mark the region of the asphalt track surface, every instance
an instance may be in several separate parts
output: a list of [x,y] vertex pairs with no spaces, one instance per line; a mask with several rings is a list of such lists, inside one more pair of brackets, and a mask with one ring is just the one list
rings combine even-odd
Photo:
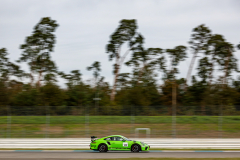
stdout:
[[154,151],[134,153],[128,152],[122,152],[110,151],[106,153],[98,153],[100,152],[86,150],[86,151],[82,150],[74,151],[39,151],[35,150],[29,151],[19,150],[21,151],[0,151],[0,160],[34,160],[73,160],[80,159],[78,160],[87,159],[104,159],[113,158],[111,159],[118,158],[151,158],[149,157],[156,158],[164,157],[173,158],[239,158],[240,156],[240,151]]

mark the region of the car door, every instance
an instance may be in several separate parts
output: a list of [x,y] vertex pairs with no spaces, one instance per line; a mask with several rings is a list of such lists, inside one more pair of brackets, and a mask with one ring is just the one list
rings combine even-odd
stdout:
[[112,145],[114,149],[119,149],[120,150],[127,149],[128,146],[126,142],[123,142],[124,139],[121,137],[114,137],[114,140]]

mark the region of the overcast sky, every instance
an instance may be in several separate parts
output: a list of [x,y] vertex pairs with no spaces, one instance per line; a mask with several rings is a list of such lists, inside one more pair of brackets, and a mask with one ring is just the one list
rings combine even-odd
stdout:
[[[84,80],[88,79],[92,77],[92,73],[85,68],[90,65],[95,61],[100,61],[102,65],[102,70],[101,74],[106,77],[106,81],[112,84],[113,76],[112,72],[113,68],[112,66],[113,62],[109,62],[105,48],[110,36],[118,26],[121,19],[137,19],[138,27],[138,31],[145,37],[145,48],[149,47],[172,48],[178,45],[187,45],[193,28],[201,24],[205,24],[215,33],[222,34],[230,42],[236,45],[240,42],[240,0],[143,0],[0,0],[0,48],[7,48],[11,62],[20,58],[21,52],[19,46],[24,43],[25,37],[31,35],[34,26],[39,22],[42,17],[50,17],[55,20],[59,25],[55,33],[57,40],[52,58],[56,63],[59,70],[68,73],[72,70],[79,69],[83,75]],[[188,59],[180,64],[180,77],[186,77],[187,72],[192,54],[188,49]],[[132,71],[128,68],[124,66],[120,72],[127,72]],[[235,54],[238,59],[240,59],[240,53],[238,50]],[[61,86],[64,86],[64,81],[60,79]],[[28,67],[23,65],[25,71]],[[195,68],[198,65],[196,61]]]

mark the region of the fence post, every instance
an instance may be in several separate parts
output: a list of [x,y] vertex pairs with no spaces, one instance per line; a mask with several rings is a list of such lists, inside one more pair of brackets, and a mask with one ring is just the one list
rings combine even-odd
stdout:
[[[131,104],[131,120],[132,130],[132,134],[136,136],[136,134],[134,134],[134,128],[135,120],[133,107]],[[134,137],[134,136],[133,135],[133,137]],[[136,138],[136,137],[135,136],[135,138]]]
[[89,119],[88,106],[85,106],[85,130],[86,138],[90,137],[89,136]]
[[220,105],[219,110],[218,123],[218,137],[221,138],[222,138],[222,121],[223,123],[222,114],[222,105]]
[[112,123],[111,124],[112,120],[111,112],[112,114],[111,110],[112,112],[112,108],[111,104],[109,110],[108,114],[110,121],[108,122],[110,122],[108,126],[108,128],[110,135],[112,135],[112,131],[110,123],[111,125]]
[[174,81],[172,85],[172,138],[176,138],[176,82]]
[[7,124],[7,138],[11,138],[11,119],[12,121],[11,114],[11,107],[9,106],[7,106],[8,110]]
[[45,106],[46,108],[45,107],[46,111],[46,125],[45,138],[49,138],[49,129],[50,117],[49,110],[49,106]]

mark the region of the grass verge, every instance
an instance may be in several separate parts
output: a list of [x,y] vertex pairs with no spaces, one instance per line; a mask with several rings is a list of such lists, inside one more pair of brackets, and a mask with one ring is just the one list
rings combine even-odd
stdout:
[[[134,137],[134,128],[151,128],[151,138],[172,138],[172,129],[171,125],[172,121],[172,116],[133,116],[135,117],[127,116],[89,116],[89,123],[86,123],[86,116],[50,116],[47,121],[45,116],[11,116],[11,122],[9,125],[9,117],[5,116],[0,116],[0,138],[5,138],[9,137],[14,138],[42,138],[46,137],[53,138],[75,138],[86,137],[87,132],[91,135],[99,134],[95,136],[103,137],[108,135],[119,134],[129,137]],[[177,138],[240,138],[240,116],[223,116],[222,119],[221,131],[219,131],[219,116],[176,116],[176,122]],[[139,131],[139,137],[146,137],[146,131]],[[46,122],[50,123],[47,128]],[[85,130],[87,125],[88,131]]]
[[[96,124],[131,124],[132,118],[131,116],[89,116],[89,123]],[[184,124],[214,124],[218,123],[220,117],[216,116],[176,116],[177,122],[177,123]],[[85,124],[85,121],[86,117],[84,116],[50,116],[50,123],[53,124]],[[135,116],[134,119],[135,123],[144,124],[149,124],[168,123],[172,123],[172,117],[170,116]],[[11,116],[11,123],[14,124],[45,124],[46,122],[46,116]],[[240,123],[240,117],[238,116],[223,116],[223,122],[229,124]],[[8,120],[8,116],[0,116],[0,124],[6,124]]]

